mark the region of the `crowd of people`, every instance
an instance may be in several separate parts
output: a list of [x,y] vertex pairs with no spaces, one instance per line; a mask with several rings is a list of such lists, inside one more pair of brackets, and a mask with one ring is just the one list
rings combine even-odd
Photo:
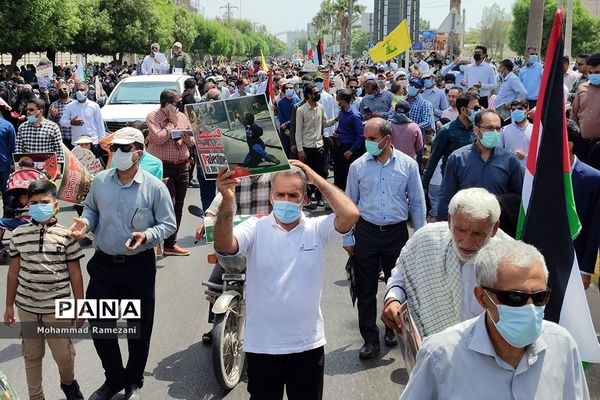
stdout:
[[[446,60],[434,52],[427,56],[417,53],[406,67],[391,60],[381,65],[343,58],[328,59],[324,65],[299,65],[284,59],[270,59],[268,73],[259,60],[229,65],[195,64],[176,42],[168,58],[155,42],[140,65],[88,65],[88,77],[96,76],[107,94],[117,81],[133,74],[189,73],[184,94],[168,88],[160,94],[160,106],[136,126],[107,133],[96,100],[99,87],[73,78],[72,66],[56,67],[56,80],[47,88],[36,87],[34,66],[0,76],[0,97],[5,119],[0,120],[0,184],[5,194],[14,152],[53,152],[64,163],[63,144],[69,149],[84,139],[109,168],[95,176],[81,213],[69,229],[56,224],[56,191],[51,184],[32,182],[27,194],[32,221],[12,231],[5,323],[14,323],[14,304],[22,321],[53,310],[48,298],[37,303],[39,289],[72,291],[76,299],[84,298],[79,262],[81,254],[77,241],[94,231],[94,254],[87,264],[90,280],[84,297],[94,299],[140,298],[142,304],[141,337],[128,339],[129,360],[124,367],[117,340],[93,339],[107,380],[89,399],[105,400],[125,389],[126,399],[140,399],[154,316],[154,292],[157,249],[163,244],[165,256],[187,256],[191,251],[176,244],[194,156],[194,139],[191,135],[171,136],[173,130],[187,132],[192,126],[182,106],[199,101],[193,96],[197,87],[203,101],[216,101],[265,93],[291,170],[235,180],[232,171],[221,170],[215,182],[198,175],[203,210],[216,217],[214,246],[220,257],[247,256],[247,313],[244,347],[248,357],[248,389],[251,399],[282,399],[284,388],[289,399],[322,399],[325,336],[320,306],[325,244],[337,237],[353,261],[359,332],[364,342],[358,357],[369,360],[380,351],[379,314],[386,327],[383,339],[385,346],[397,346],[396,332],[405,330],[401,308],[406,301],[421,335],[427,338],[402,399],[437,399],[443,393],[466,399],[486,394],[460,382],[485,378],[495,393],[517,393],[528,398],[589,398],[577,348],[567,330],[541,319],[550,294],[547,288],[548,273],[543,256],[533,247],[514,240],[525,167],[544,66],[536,48],[529,48],[520,63],[507,59],[492,64],[484,46],[477,46],[472,56]],[[600,124],[600,53],[579,56],[574,66],[564,58],[564,96],[575,203],[584,229],[574,243],[584,286],[588,288],[600,245]],[[61,386],[69,400],[83,398],[75,379],[69,340],[50,346],[61,371]],[[24,351],[30,399],[42,398],[40,342]],[[61,259],[34,263],[50,249],[32,249],[26,235],[61,238]],[[61,281],[31,283],[30,275],[51,262]],[[376,296],[380,279],[388,284],[380,315]],[[251,219],[233,228],[234,214],[269,215]],[[218,282],[222,271],[217,267],[209,280]],[[201,340],[209,344],[213,336],[208,331]],[[320,209],[328,215],[313,217],[311,212]],[[201,226],[195,236],[202,240],[205,231]]]

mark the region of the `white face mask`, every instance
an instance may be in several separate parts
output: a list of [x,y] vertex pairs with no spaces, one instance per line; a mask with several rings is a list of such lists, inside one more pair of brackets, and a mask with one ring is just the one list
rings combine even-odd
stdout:
[[113,153],[112,161],[117,169],[121,171],[125,171],[132,167],[134,163],[132,158],[133,154],[133,151],[129,152],[122,152],[121,149],[117,149],[117,151]]

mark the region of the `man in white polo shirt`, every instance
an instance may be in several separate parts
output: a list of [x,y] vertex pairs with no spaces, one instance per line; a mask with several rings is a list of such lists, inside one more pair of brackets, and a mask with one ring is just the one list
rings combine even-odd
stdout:
[[[303,163],[292,159],[292,169],[271,174],[270,200],[274,211],[264,218],[251,218],[233,228],[233,208],[235,188],[239,182],[233,178],[233,172],[220,171],[216,184],[223,198],[215,226],[215,250],[222,255],[245,255],[247,260],[246,277],[246,298],[247,310],[244,346],[248,362],[248,390],[251,400],[283,399],[284,386],[289,399],[321,400],[323,392],[324,357],[325,336],[320,301],[323,277],[324,253],[328,241],[349,231],[359,218],[359,210],[345,194]],[[307,184],[315,185],[330,204],[334,214],[307,219],[302,213],[302,207],[308,203]]]

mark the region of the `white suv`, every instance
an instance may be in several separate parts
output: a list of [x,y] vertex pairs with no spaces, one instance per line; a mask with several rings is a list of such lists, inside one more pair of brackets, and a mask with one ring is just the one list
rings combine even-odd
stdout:
[[[145,121],[146,117],[148,113],[155,110],[160,107],[160,95],[163,90],[169,88],[175,89],[183,93],[185,80],[192,77],[188,75],[141,75],[139,76],[131,76],[119,82],[108,98],[105,104],[101,109],[101,113],[108,132],[114,132],[119,129],[128,126],[135,121]],[[200,96],[196,88],[195,98],[199,101]]]

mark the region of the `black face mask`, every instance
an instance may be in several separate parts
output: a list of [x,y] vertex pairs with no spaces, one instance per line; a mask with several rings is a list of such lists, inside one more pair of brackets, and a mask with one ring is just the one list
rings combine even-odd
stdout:
[[316,93],[318,94],[314,94],[313,97],[314,101],[318,102],[320,99],[321,98],[320,93]]
[[28,90],[24,90],[21,92],[21,96],[24,98],[30,98],[32,94],[33,93]]
[[482,58],[482,54],[480,53],[474,53],[474,60],[476,61],[480,61]]
[[60,91],[59,90],[58,95],[61,99],[65,99],[69,97],[69,96],[68,92],[64,91]]

